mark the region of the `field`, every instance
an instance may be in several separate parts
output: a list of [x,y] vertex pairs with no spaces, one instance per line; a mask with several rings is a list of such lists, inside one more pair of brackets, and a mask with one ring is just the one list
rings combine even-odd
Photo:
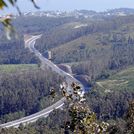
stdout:
[[110,77],[106,80],[101,81],[97,81],[96,83],[102,90],[103,88],[105,92],[112,92],[114,90],[125,90],[134,91],[134,67],[130,67],[126,69],[121,71],[114,75]]
[[38,67],[38,65],[36,64],[8,64],[6,65],[0,65],[0,73],[4,72],[8,73],[17,72],[15,71],[19,71],[22,70],[20,71],[31,69],[37,69]]
[[[103,56],[103,54],[104,50],[106,55],[109,50],[111,46],[110,45],[106,45],[106,46],[101,43],[98,38],[101,35],[97,35],[93,34],[94,35],[86,35],[69,42],[61,45],[52,49],[51,50],[53,54],[54,58],[54,62],[55,61],[59,63],[67,63],[78,62],[90,60],[88,59],[90,58],[92,54],[96,53],[96,55]],[[109,53],[108,54],[109,56]]]

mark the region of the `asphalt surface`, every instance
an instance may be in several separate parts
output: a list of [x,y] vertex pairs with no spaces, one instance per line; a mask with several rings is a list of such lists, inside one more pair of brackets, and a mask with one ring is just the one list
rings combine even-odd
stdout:
[[[46,68],[50,69],[55,72],[57,73],[65,79],[68,86],[67,85],[67,89],[71,91],[71,83],[74,82],[79,83],[79,84],[83,90],[84,92],[84,86],[76,79],[71,75],[70,74],[65,72],[62,70],[49,60],[43,57],[41,53],[37,50],[36,50],[34,46],[36,42],[36,40],[40,38],[41,36],[42,35],[38,35],[36,36],[32,36],[26,39],[25,42],[25,47],[30,48],[28,49],[32,52],[40,59],[41,63],[41,67],[42,69]],[[62,99],[58,101],[54,104],[48,107],[41,111],[36,113],[29,116],[24,117],[20,119],[5,123],[6,124],[2,124],[1,123],[0,128],[19,127],[20,124],[24,124],[23,125],[31,123],[36,121],[40,118],[43,117],[47,117],[49,114],[50,113],[55,109],[59,109],[60,108],[64,105],[65,99],[66,98],[62,98]]]

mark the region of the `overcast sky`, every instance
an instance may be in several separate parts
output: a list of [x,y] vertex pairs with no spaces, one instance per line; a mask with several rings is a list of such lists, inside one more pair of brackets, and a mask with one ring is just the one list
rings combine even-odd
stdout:
[[[134,0],[36,0],[38,5],[41,7],[41,10],[59,10],[68,11],[76,9],[83,9],[99,11],[104,11],[108,9],[119,8],[125,7],[128,8],[134,8]],[[19,2],[18,4],[22,12],[36,11],[38,9],[33,8],[32,4],[30,2],[26,2],[30,0],[18,0]],[[7,9],[2,12],[0,12],[1,15],[4,11],[4,13],[8,11],[11,12],[15,12],[15,10],[11,8],[10,7],[10,11],[9,9],[7,10]]]

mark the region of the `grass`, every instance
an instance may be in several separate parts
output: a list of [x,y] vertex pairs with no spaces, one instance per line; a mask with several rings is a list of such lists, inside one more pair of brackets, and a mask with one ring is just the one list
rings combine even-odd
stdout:
[[[81,44],[85,44],[85,48],[89,48],[91,50],[105,47],[107,46],[99,45],[96,44],[101,43],[96,40],[97,35],[96,37],[96,35],[91,35],[93,36],[90,35],[86,35],[88,36],[84,36],[69,42],[61,45],[62,46],[57,47],[52,49],[52,51],[56,51],[59,50],[57,51],[61,50],[66,53],[74,50],[79,49],[79,48]],[[63,50],[67,50],[65,51],[63,51]]]
[[134,67],[130,67],[121,71],[116,74],[115,74],[107,79],[108,80],[98,81],[96,82],[98,86],[102,89],[104,89],[105,92],[112,92],[114,90],[125,90],[134,91]]
[[10,73],[22,70],[35,69],[39,68],[38,67],[38,65],[36,64],[9,64],[5,65],[0,65],[0,73],[4,72],[9,73]]
[[[89,60],[89,57],[90,59],[92,53],[97,53],[96,57],[97,56],[103,56],[104,51],[108,52],[111,47],[110,45],[103,45],[103,43],[102,43],[98,40],[99,34],[93,34],[91,35],[86,35],[78,38],[74,40],[70,41],[67,43],[61,45],[52,49],[51,50],[53,54],[54,60],[59,63],[64,62],[64,63],[79,62],[87,60]],[[109,53],[105,53],[108,54],[109,56]]]

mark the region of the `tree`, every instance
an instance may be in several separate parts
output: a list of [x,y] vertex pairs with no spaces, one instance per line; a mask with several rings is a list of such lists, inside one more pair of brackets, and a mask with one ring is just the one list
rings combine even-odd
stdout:
[[[20,10],[17,4],[18,0],[7,0],[7,1],[6,0],[0,0],[0,10],[3,10],[5,7],[9,7],[9,4],[17,9],[20,14],[21,13]],[[36,5],[35,0],[30,0],[33,4],[35,8],[39,9],[39,7]],[[8,4],[8,3],[10,3]],[[8,1],[8,2],[7,1]]]
[[72,82],[71,87],[72,87],[72,91],[70,93],[70,89],[68,92],[67,88],[64,87],[66,86],[61,86],[61,89],[64,97],[66,98],[67,102],[67,109],[66,111],[69,117],[65,120],[64,125],[62,126],[64,129],[64,134],[69,134],[71,130],[74,134],[97,134],[106,133],[106,132],[108,128],[109,124],[104,122],[100,122],[98,121],[94,112],[91,112],[91,111],[86,102],[85,96],[84,93],[79,85],[74,82]]
[[134,133],[134,100],[130,102],[129,105],[127,116],[127,133]]
[[[9,16],[1,17],[0,16],[0,21],[3,25],[5,29],[6,35],[8,39],[11,39],[11,36],[14,32],[15,35],[16,37],[17,35],[15,33],[16,33],[14,28],[12,24],[11,25],[12,15],[7,15]],[[0,0],[0,10],[2,10],[6,7],[7,9],[11,4],[11,6],[16,8],[19,14],[21,15],[21,11],[17,4],[18,0],[6,0],[8,1],[4,0]],[[35,0],[30,0],[33,4],[35,8],[39,9],[40,8],[36,5]]]

